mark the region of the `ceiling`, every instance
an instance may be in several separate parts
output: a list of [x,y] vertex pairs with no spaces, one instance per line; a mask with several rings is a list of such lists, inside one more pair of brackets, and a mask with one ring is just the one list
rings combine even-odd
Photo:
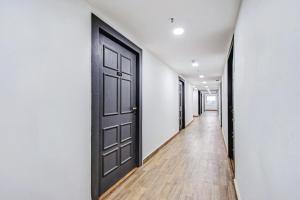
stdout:
[[[212,90],[218,88],[219,82],[215,80],[220,80],[226,60],[238,12],[240,0],[88,0],[102,12],[113,20],[121,24],[123,28],[127,30],[142,42],[145,47],[187,80],[193,85],[199,89],[205,89],[204,84]],[[172,31],[176,27],[183,27],[185,30],[184,34],[179,36],[173,35]],[[191,67],[192,60],[196,60],[199,64],[199,67]],[[206,77],[202,79],[199,78],[200,73]],[[175,19],[173,24],[170,20],[171,16]]]

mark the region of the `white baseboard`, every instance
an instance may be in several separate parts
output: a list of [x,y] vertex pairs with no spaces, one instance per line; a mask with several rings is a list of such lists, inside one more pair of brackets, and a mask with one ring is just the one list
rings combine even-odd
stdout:
[[236,179],[234,179],[234,185],[237,197],[238,200],[242,200],[241,197],[239,190],[239,189]]

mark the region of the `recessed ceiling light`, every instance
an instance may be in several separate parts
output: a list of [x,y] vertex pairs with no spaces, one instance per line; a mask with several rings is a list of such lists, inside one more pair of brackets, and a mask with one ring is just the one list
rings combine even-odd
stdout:
[[208,86],[204,86],[207,88],[208,88]]
[[204,81],[201,83],[205,84],[208,82]]
[[204,78],[205,76],[204,75],[200,75],[199,78]]
[[198,67],[199,66],[198,62],[197,62],[194,60],[192,60],[192,66],[194,67]]
[[180,27],[178,27],[174,29],[173,32],[174,35],[182,35],[184,33],[184,29]]
[[192,65],[194,67],[198,67],[200,65],[196,62],[193,62]]

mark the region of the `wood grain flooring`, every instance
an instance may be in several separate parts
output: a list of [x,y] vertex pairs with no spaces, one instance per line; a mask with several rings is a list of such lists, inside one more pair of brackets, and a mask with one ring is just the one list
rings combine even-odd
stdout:
[[236,200],[235,192],[231,174],[219,123],[217,112],[210,111],[204,113],[201,117],[197,117],[187,128],[183,130],[171,141],[156,154],[145,164],[139,168],[125,181],[104,199],[111,200],[203,200]]

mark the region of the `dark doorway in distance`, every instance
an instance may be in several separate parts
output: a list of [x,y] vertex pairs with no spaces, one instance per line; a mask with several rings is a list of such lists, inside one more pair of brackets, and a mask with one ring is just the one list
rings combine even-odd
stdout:
[[179,86],[178,84],[179,88],[178,87],[179,91],[179,130],[183,129],[184,127],[185,129],[185,87],[184,78],[183,80],[180,76],[179,78]]
[[198,115],[200,116],[202,113],[202,95],[200,90],[198,90]]

